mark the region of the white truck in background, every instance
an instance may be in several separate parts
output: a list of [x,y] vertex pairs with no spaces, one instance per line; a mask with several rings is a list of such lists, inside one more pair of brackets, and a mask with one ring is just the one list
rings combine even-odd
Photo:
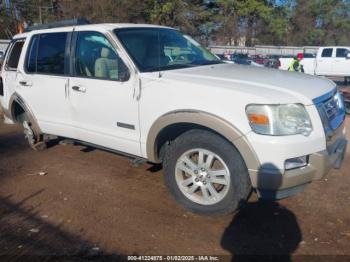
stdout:
[[[341,47],[320,47],[315,58],[307,56],[301,61],[302,66],[303,64],[304,72],[307,74],[322,76],[338,77],[342,77],[346,78],[350,77],[350,47]],[[288,70],[293,58],[280,58],[280,65],[279,69]]]

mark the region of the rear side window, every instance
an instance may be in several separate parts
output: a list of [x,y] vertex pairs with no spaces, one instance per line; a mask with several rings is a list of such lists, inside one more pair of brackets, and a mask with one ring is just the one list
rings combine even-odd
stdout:
[[320,56],[325,57],[332,57],[332,55],[333,49],[331,48],[326,48],[322,51],[322,55]]
[[348,50],[344,48],[337,48],[336,53],[336,57],[341,58],[345,58],[347,56]]
[[65,50],[67,38],[68,33],[64,32],[62,33],[52,33],[37,35],[32,38],[31,43],[29,47],[29,51],[27,55],[27,72],[34,73],[50,74],[59,75],[64,75],[65,71]]
[[14,43],[10,51],[10,53],[6,63],[6,69],[11,70],[16,70],[18,66],[19,61],[23,46],[24,42],[24,40],[22,40]]

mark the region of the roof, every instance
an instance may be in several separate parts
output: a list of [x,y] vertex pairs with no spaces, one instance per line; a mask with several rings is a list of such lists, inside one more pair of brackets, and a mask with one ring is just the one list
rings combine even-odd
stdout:
[[122,28],[166,28],[171,29],[171,27],[162,26],[158,25],[146,24],[122,23],[102,23],[100,24],[93,24],[79,25],[73,26],[61,27],[46,29],[34,30],[29,32],[21,33],[23,34],[18,34],[14,36],[15,39],[27,37],[29,35],[38,32],[48,33],[51,32],[61,32],[72,31],[73,29],[78,30],[82,29],[87,30],[104,30],[111,31],[115,29]]

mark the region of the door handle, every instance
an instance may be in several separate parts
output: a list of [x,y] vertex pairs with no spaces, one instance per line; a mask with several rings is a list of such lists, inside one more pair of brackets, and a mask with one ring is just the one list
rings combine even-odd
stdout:
[[22,80],[24,81],[19,81],[19,85],[28,87],[32,86],[32,83],[29,81],[28,81]]
[[84,87],[78,86],[74,86],[71,88],[75,91],[85,93],[86,92],[86,88]]

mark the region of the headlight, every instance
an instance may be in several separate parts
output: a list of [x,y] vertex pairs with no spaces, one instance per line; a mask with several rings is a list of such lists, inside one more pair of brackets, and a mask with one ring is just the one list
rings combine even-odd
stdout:
[[259,134],[279,136],[301,134],[305,136],[309,136],[313,129],[311,121],[307,112],[304,106],[300,104],[271,105],[262,105],[252,104],[247,106],[246,113],[253,131]]

